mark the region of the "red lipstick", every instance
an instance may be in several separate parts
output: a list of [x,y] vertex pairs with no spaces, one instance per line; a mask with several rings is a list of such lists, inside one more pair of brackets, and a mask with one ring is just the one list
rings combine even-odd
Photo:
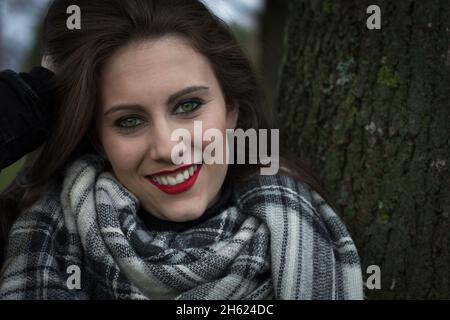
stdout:
[[[194,185],[202,167],[202,164],[197,164],[197,169],[192,176],[191,176],[186,180],[181,183],[174,185],[162,185],[155,181],[150,177],[148,177],[148,181],[154,185],[159,189],[164,192],[168,194],[177,194],[188,190]],[[175,173],[181,171],[182,171],[194,165],[190,164],[192,165],[187,165],[179,168],[174,171],[167,170],[158,172],[159,173],[152,175],[166,175]]]

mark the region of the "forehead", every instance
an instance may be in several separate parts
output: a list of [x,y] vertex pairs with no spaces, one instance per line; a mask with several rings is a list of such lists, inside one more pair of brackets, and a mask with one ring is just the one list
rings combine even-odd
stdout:
[[120,49],[110,58],[106,62],[102,70],[101,81],[102,102],[107,103],[132,98],[137,99],[155,99],[156,94],[160,96],[169,95],[188,86],[197,85],[206,85],[212,89],[218,89],[217,80],[207,58],[193,49],[188,41],[178,36],[167,36],[157,39],[132,44]]

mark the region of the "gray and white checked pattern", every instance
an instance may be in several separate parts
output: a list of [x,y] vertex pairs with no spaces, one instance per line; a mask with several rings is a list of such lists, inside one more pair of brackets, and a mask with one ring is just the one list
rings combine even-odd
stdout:
[[[122,186],[110,172],[104,171],[102,159],[88,154],[69,165],[61,182],[56,179],[45,197],[21,215],[11,230],[6,262],[0,276],[0,298],[9,299],[363,299],[363,285],[359,258],[354,244],[341,220],[317,193],[304,184],[286,176],[258,176],[234,186],[231,204],[219,214],[187,231],[181,232],[148,230],[137,215],[139,204],[138,199]],[[81,290],[68,290],[66,283],[68,275],[66,271],[71,264],[81,267]]]

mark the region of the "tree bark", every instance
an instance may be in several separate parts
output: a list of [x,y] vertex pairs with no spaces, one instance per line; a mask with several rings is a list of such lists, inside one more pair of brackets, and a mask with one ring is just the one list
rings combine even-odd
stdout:
[[[370,265],[378,265],[381,270],[381,290],[366,290],[368,298],[391,299],[409,299],[450,298],[450,54],[449,50],[450,26],[450,4],[448,0],[425,1],[413,0],[391,1],[341,0],[290,0],[288,32],[288,44],[277,103],[281,141],[303,158],[319,173],[339,208],[339,213],[346,223],[357,245],[362,262],[363,276],[367,279],[366,268]],[[377,4],[381,10],[381,30],[369,30],[366,26],[367,6]]]
[[284,53],[286,49],[285,44],[286,25],[288,14],[288,0],[265,0],[265,7],[260,19],[261,25],[260,37],[261,51],[260,67],[264,89],[267,101],[267,113],[269,118],[273,120],[273,113],[280,76],[280,70]]

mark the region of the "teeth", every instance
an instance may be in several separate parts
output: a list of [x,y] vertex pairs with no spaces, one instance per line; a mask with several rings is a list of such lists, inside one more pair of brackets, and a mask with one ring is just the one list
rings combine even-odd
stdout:
[[178,173],[176,177],[176,181],[178,183],[176,184],[181,183],[184,181],[184,177],[182,173]]
[[196,164],[195,164],[181,172],[177,173],[176,176],[152,176],[151,179],[159,184],[164,185],[168,185],[173,186],[180,183],[184,182],[192,176],[193,176],[196,171],[198,167]]
[[169,185],[173,186],[173,185],[177,184],[176,180],[172,177],[167,177]]

